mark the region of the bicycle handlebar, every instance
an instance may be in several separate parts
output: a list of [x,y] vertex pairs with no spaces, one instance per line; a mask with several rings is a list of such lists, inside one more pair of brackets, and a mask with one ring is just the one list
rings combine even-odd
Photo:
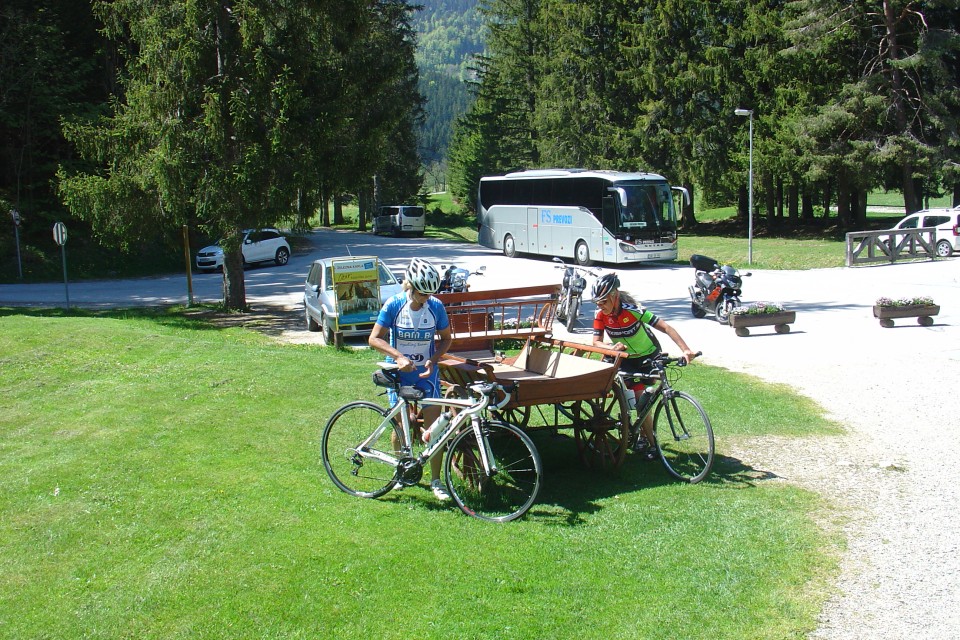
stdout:
[[[649,378],[656,375],[665,366],[675,366],[682,367],[688,364],[683,356],[677,357],[671,357],[666,354],[661,354],[652,360],[655,365],[649,373],[634,373],[618,371],[617,375],[624,377],[629,377],[633,376]],[[699,351],[694,354],[697,358],[702,355],[702,351]]]
[[516,384],[512,384],[508,386],[495,382],[478,382],[468,385],[478,393],[491,399],[497,391],[503,391],[505,397],[501,402],[494,404],[488,406],[494,410],[499,410],[505,406],[510,402],[512,392],[516,389]]

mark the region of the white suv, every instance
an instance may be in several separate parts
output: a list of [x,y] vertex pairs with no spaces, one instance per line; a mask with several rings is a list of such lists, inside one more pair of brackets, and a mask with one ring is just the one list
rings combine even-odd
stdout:
[[907,216],[898,223],[892,230],[914,229],[932,227],[936,227],[936,254],[941,257],[949,257],[953,251],[960,251],[960,207],[955,207],[951,209],[935,209],[923,210]]
[[[267,228],[259,230],[245,229],[241,246],[244,264],[251,264],[272,261],[281,266],[287,264],[291,253],[290,246],[286,239],[277,229]],[[196,266],[198,270],[217,270],[223,268],[223,249],[219,244],[209,246],[202,249],[197,253]]]

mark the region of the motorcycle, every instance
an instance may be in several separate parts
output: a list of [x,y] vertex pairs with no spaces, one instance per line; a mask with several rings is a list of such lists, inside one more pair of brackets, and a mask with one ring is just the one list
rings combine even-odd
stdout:
[[472,271],[459,267],[454,264],[450,264],[445,268],[441,266],[443,272],[438,293],[461,293],[469,290],[468,278],[473,275],[482,275],[486,268],[485,266],[479,267],[476,271]]
[[713,313],[717,321],[723,324],[729,324],[729,316],[732,309],[741,305],[742,277],[751,276],[750,271],[741,275],[737,269],[729,265],[719,265],[716,260],[699,254],[693,254],[690,259],[690,264],[695,270],[695,285],[688,287],[691,300],[691,310],[694,318],[703,318],[709,313]]
[[554,256],[553,261],[559,263],[556,267],[564,270],[561,290],[556,313],[557,319],[564,323],[568,331],[572,331],[579,317],[583,293],[587,285],[584,275],[595,277],[599,275],[597,271],[577,266],[565,264],[562,259]]

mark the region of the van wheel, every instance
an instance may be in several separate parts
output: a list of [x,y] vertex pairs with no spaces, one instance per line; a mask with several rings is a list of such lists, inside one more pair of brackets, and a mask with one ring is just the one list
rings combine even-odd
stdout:
[[574,258],[577,264],[584,267],[589,267],[592,263],[590,256],[589,248],[584,241],[579,241],[576,246]]
[[503,246],[503,252],[506,257],[510,258],[514,258],[516,255],[516,249],[514,240],[512,235],[508,234],[504,237]]
[[400,229],[396,227],[392,227],[392,235],[395,237],[399,237],[401,234]]
[[952,246],[948,240],[942,240],[937,243],[936,248],[936,255],[940,257],[949,257],[952,253]]

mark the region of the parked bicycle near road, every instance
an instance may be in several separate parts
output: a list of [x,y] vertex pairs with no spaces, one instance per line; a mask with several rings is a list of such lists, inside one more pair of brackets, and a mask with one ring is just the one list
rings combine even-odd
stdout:
[[[380,363],[380,369],[373,374],[376,386],[395,389],[399,400],[390,410],[368,401],[352,402],[338,409],[327,422],[322,438],[321,455],[325,469],[336,486],[350,495],[371,498],[382,496],[392,489],[415,485],[421,480],[425,464],[436,455],[444,455],[443,472],[447,491],[464,514],[502,523],[521,517],[535,503],[541,484],[542,466],[539,454],[530,438],[516,426],[485,418],[485,409],[498,410],[510,402],[510,389],[493,382],[479,382],[469,385],[469,398],[425,398],[422,389],[400,385],[396,367],[390,363]],[[439,406],[445,409],[427,431],[429,438],[425,445],[414,439],[410,416],[418,405]],[[493,400],[499,393],[504,397],[499,403]]]
[[564,269],[562,286],[556,312],[557,318],[564,323],[568,331],[572,331],[579,318],[582,301],[582,295],[587,285],[585,275],[599,277],[599,269],[589,269],[584,267],[566,264],[559,257],[554,257],[552,261],[560,263],[555,267]]
[[[674,389],[673,385],[681,376],[680,368],[686,365],[684,357],[674,358],[661,354],[652,361],[653,365],[648,374],[618,373],[618,381],[630,407],[636,401],[637,419],[632,423],[631,436],[631,447],[638,447],[643,434],[640,425],[653,412],[653,432],[659,456],[667,471],[676,478],[691,483],[701,482],[709,473],[713,464],[715,452],[714,434],[708,415],[698,400],[688,393]],[[648,386],[637,400],[629,387],[639,383]]]

